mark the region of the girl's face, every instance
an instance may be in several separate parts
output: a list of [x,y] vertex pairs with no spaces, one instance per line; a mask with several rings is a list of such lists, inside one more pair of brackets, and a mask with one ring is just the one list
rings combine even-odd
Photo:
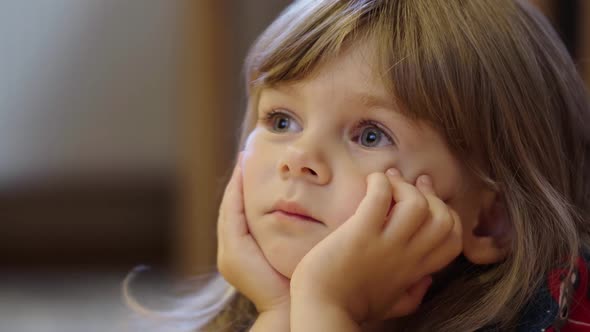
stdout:
[[[438,196],[458,212],[461,218],[473,218],[476,211],[469,205],[477,196],[475,181],[454,157],[443,140],[433,129],[405,118],[391,102],[391,97],[373,70],[373,56],[368,51],[371,47],[353,47],[317,70],[317,74],[302,81],[264,89],[261,93],[257,109],[258,123],[247,139],[242,161],[245,210],[250,231],[269,262],[278,272],[290,278],[297,264],[311,248],[346,221],[355,211],[366,192],[366,176],[373,172],[384,172],[391,167],[397,168],[408,182],[414,183],[418,175],[427,174],[431,176]],[[292,218],[276,209],[312,217],[315,221]]]

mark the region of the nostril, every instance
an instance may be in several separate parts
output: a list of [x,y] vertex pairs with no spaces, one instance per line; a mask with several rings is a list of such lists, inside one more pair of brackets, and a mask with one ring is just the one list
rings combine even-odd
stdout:
[[315,176],[317,176],[317,173],[313,170],[310,168],[306,168],[308,167],[304,168],[304,171],[306,171]]

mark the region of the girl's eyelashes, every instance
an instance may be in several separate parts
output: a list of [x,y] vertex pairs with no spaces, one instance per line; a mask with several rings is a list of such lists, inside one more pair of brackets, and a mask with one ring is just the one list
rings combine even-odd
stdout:
[[262,121],[264,125],[272,131],[272,132],[281,133],[292,131],[300,131],[301,128],[295,119],[291,115],[284,111],[273,109],[262,116],[259,121]]
[[[394,145],[394,141],[388,131],[379,122],[369,119],[361,119],[355,126],[353,129],[351,140],[364,147],[371,148],[375,148]],[[272,109],[261,116],[259,120],[262,124],[272,132],[277,133],[298,132],[303,130],[295,118],[286,111],[276,109]]]
[[355,128],[354,132],[355,132],[352,138],[353,141],[358,144],[365,147],[374,148],[394,145],[394,141],[391,136],[387,131],[387,129],[382,128],[382,125],[378,122],[373,120],[367,119],[362,119]]

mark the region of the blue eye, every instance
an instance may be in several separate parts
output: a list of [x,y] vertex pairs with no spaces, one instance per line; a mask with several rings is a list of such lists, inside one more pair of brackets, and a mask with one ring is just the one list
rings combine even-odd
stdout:
[[287,132],[292,131],[296,131],[300,130],[299,126],[292,116],[284,112],[280,111],[273,110],[264,115],[263,120],[265,124],[269,127],[271,131],[279,133]]
[[278,131],[284,131],[288,129],[290,125],[291,119],[284,117],[275,116],[273,119],[272,125],[273,130]]
[[370,146],[372,147],[376,145],[380,140],[382,135],[380,131],[376,130],[373,128],[365,128],[362,133],[360,137],[361,144],[366,146]]
[[354,141],[362,146],[371,148],[384,146],[393,145],[393,141],[389,135],[384,130],[380,128],[378,124],[371,120],[362,120],[357,127],[360,133],[352,137]]

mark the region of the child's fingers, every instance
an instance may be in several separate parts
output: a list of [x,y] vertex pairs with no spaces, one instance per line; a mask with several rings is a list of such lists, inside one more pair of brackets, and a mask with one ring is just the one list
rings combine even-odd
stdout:
[[422,175],[417,178],[416,183],[416,187],[422,194],[427,195],[427,194],[436,196],[436,194],[433,183],[432,182],[432,178],[428,175]]
[[428,202],[423,195],[419,192],[417,188],[403,179],[399,171],[390,169],[387,173],[392,189],[393,198],[395,202],[388,225],[386,230],[387,236],[394,236],[406,242],[420,227],[429,214]]
[[217,228],[218,247],[217,254],[217,261],[218,269],[222,274],[231,284],[235,285],[237,281],[235,277],[238,273],[244,260],[240,258],[239,253],[247,253],[252,260],[255,255],[251,253],[258,250],[255,242],[248,232],[247,222],[244,212],[244,208],[242,186],[242,171],[241,166],[240,157],[235,166],[230,179],[226,187],[220,207]]
[[462,227],[460,219],[457,213],[451,209],[449,210],[453,220],[453,228],[444,240],[437,246],[432,249],[430,253],[426,255],[422,262],[423,270],[421,272],[426,274],[430,274],[440,270],[446,266],[460,254],[463,248],[462,241]]
[[392,199],[391,186],[386,176],[382,173],[371,173],[367,178],[367,193],[359,205],[353,217],[358,222],[352,223],[345,223],[343,226],[350,224],[358,225],[366,229],[368,225],[375,226],[370,228],[381,231],[384,222]]
[[447,205],[435,195],[431,180],[428,176],[421,176],[418,180],[417,186],[428,202],[430,213],[430,217],[413,236],[410,240],[408,247],[409,251],[416,255],[416,257],[422,257],[428,253],[446,239],[453,228],[454,220]]
[[428,289],[432,283],[432,276],[426,276],[421,279],[406,290],[402,296],[398,299],[385,318],[386,319],[400,317],[408,315],[414,312],[418,308],[422,301]]

